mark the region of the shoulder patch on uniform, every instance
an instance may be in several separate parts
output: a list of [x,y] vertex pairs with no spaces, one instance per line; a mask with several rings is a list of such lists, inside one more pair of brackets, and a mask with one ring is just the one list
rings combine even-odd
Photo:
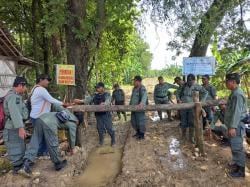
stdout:
[[18,96],[16,99],[16,104],[20,104],[20,98]]

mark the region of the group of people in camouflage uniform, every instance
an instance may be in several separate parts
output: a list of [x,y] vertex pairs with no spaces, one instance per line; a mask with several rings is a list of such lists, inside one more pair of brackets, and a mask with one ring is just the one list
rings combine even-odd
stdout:
[[[22,169],[26,173],[31,173],[31,167],[37,155],[39,147],[44,138],[50,156],[56,170],[59,170],[65,166],[67,161],[61,159],[58,149],[58,140],[57,133],[58,129],[67,129],[69,132],[70,147],[73,148],[75,144],[76,125],[78,124],[78,118],[62,107],[63,103],[52,105],[51,111],[43,114],[38,117],[35,122],[33,133],[30,143],[26,149],[24,140],[26,136],[23,121],[28,118],[28,111],[24,103],[21,95],[26,91],[27,80],[22,77],[17,77],[14,82],[12,91],[11,89],[4,100],[4,109],[6,116],[6,121],[4,133],[4,140],[8,150],[8,154],[16,173]],[[226,86],[231,92],[226,105],[220,103],[219,110],[215,111],[213,107],[204,107],[206,115],[203,120],[203,124],[204,128],[211,127],[213,132],[222,135],[224,141],[228,142],[232,150],[233,162],[228,166],[232,169],[229,174],[233,177],[245,177],[245,155],[243,145],[244,124],[241,120],[246,116],[247,110],[247,102],[244,94],[239,86],[240,82],[240,76],[235,73],[226,75]],[[207,75],[202,76],[202,85],[197,84],[193,74],[189,74],[185,83],[180,77],[176,77],[173,84],[165,82],[162,76],[158,77],[159,84],[154,87],[154,98],[155,104],[168,104],[173,103],[169,89],[176,89],[176,99],[177,103],[188,103],[193,102],[193,91],[199,92],[200,102],[217,99],[216,90],[209,82],[210,77]],[[146,89],[143,85],[141,76],[135,76],[133,80],[133,88],[131,98],[129,104],[137,106],[139,110],[131,112],[131,124],[135,131],[134,137],[139,140],[143,140],[145,136],[146,125],[145,111],[143,111],[143,107],[148,104],[148,97]],[[118,84],[113,85],[114,90],[111,96],[105,89],[104,83],[100,82],[95,86],[96,90],[95,94],[84,99],[75,99],[74,104],[91,104],[107,106],[111,104],[120,105],[125,105],[125,94]],[[111,138],[111,146],[115,145],[115,132],[113,129],[111,112],[104,112],[95,112],[97,124],[97,130],[99,137],[99,144],[103,146],[104,140],[104,136],[107,131]],[[183,140],[187,139],[187,128],[189,131],[189,141],[194,143],[194,113],[193,109],[180,110],[180,126]],[[167,111],[168,119],[172,121],[171,111]],[[219,127],[214,124],[219,120],[223,124]],[[126,113],[122,112],[125,122],[127,119]],[[162,111],[157,111],[162,121]],[[120,120],[121,114],[117,113]]]
[[[239,86],[240,82],[240,76],[236,73],[231,74],[227,74],[225,78],[225,82],[227,89],[231,91],[231,93],[228,98],[227,103],[228,104],[222,103],[219,104],[219,109],[215,111],[214,107],[203,107],[206,113],[206,117],[203,117],[203,128],[211,128],[212,132],[216,133],[222,137],[222,143],[225,143],[230,146],[232,153],[232,162],[228,166],[230,169],[229,175],[232,177],[245,177],[245,154],[243,144],[243,137],[245,130],[245,125],[243,121],[247,114],[247,101],[245,95],[242,90]],[[195,90],[199,92],[199,98],[201,102],[210,100],[217,99],[216,89],[209,83],[210,76],[206,75],[202,76],[202,85],[198,85],[195,81],[195,77],[192,73],[187,76],[187,81],[185,82],[179,77],[175,77],[175,83],[179,85],[179,87],[176,92],[177,103],[186,103],[193,102],[192,94]],[[194,113],[193,109],[185,109],[180,111],[181,125],[182,137],[185,141],[186,137],[187,129],[189,129],[189,140],[194,144]],[[218,120],[222,123],[220,126],[215,125]]]

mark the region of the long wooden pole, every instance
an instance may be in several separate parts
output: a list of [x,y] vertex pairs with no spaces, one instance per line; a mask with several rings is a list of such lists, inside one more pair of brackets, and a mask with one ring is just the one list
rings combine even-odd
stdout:
[[199,149],[199,153],[203,156],[204,156],[204,142],[203,133],[202,116],[202,105],[199,101],[199,92],[194,92],[193,95],[193,101],[195,102],[194,113],[194,118],[195,136],[195,140],[196,144]]
[[[138,106],[134,105],[75,105],[67,108],[70,109],[71,111],[86,112],[94,112],[113,111],[158,111],[163,110],[161,111],[170,110],[181,110],[193,108],[195,107],[195,103],[183,103],[179,104],[171,104],[151,105],[145,105],[144,107],[140,108]],[[201,104],[202,108],[204,106],[215,106],[219,104],[222,100],[213,100],[209,101],[203,102]]]

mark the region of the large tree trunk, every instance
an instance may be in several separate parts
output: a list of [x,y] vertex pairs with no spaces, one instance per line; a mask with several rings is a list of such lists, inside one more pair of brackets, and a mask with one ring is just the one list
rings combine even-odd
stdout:
[[67,8],[70,13],[68,17],[67,23],[65,28],[66,34],[66,42],[67,56],[67,60],[68,64],[74,64],[76,67],[76,74],[75,72],[76,80],[76,88],[74,91],[73,96],[75,97],[82,98],[85,92],[86,88],[86,84],[85,75],[87,72],[87,67],[88,57],[86,58],[88,55],[88,49],[81,44],[85,42],[76,37],[76,35],[75,31],[77,30],[78,32],[82,30],[81,27],[81,20],[84,20],[86,16],[87,2],[86,0],[68,0]]
[[240,1],[238,0],[214,0],[214,1],[208,10],[203,16],[201,19],[201,22],[198,28],[198,30],[191,50],[190,57],[197,56],[206,56],[207,49],[210,42],[212,36],[215,30],[221,22],[227,11],[231,10],[240,4],[240,2],[244,2],[245,0]]
[[[97,45],[101,35],[101,33],[104,27],[105,17],[105,0],[97,0],[96,3],[97,9],[96,7],[97,15],[95,28],[93,32],[88,33],[86,38],[82,39],[76,36],[76,32],[86,33],[87,31],[82,27],[81,23],[86,17],[87,0],[68,0],[67,8],[70,13],[68,17],[67,24],[65,28],[66,34],[67,59],[68,64],[74,64],[76,67],[76,85],[72,92],[72,96],[75,97],[82,98],[87,90],[88,74],[88,64],[93,54],[93,49],[95,49]],[[90,52],[91,49],[91,54]]]

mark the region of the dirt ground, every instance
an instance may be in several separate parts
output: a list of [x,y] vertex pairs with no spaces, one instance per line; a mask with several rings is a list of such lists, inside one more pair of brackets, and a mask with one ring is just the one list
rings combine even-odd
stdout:
[[[180,137],[179,126],[179,121],[168,122],[167,120],[160,121],[153,121],[154,112],[147,112],[147,130],[145,140],[139,142],[131,136],[135,133],[129,122],[119,121],[114,116],[114,127],[116,132],[117,144],[114,148],[109,147],[110,140],[107,134],[105,138],[105,145],[102,147],[98,147],[98,141],[94,118],[92,117],[87,128],[82,130],[82,143],[83,147],[79,149],[77,153],[72,156],[65,156],[69,162],[67,167],[59,172],[54,172],[52,164],[50,160],[38,160],[34,167],[33,171],[39,175],[30,179],[25,178],[21,175],[13,176],[11,172],[0,177],[0,186],[73,186],[71,187],[80,186],[86,187],[103,186],[125,187],[142,186],[156,186],[163,187],[174,186],[178,187],[183,186],[250,186],[250,176],[248,168],[250,167],[249,159],[247,159],[247,167],[245,179],[231,179],[227,174],[227,164],[231,159],[231,153],[229,147],[223,148],[217,140],[205,140],[205,147],[206,157],[200,157],[191,143],[183,142]],[[154,80],[146,80],[149,94],[150,103],[152,103],[152,95],[153,85],[157,82]],[[125,90],[128,98],[131,90],[128,86]]]

